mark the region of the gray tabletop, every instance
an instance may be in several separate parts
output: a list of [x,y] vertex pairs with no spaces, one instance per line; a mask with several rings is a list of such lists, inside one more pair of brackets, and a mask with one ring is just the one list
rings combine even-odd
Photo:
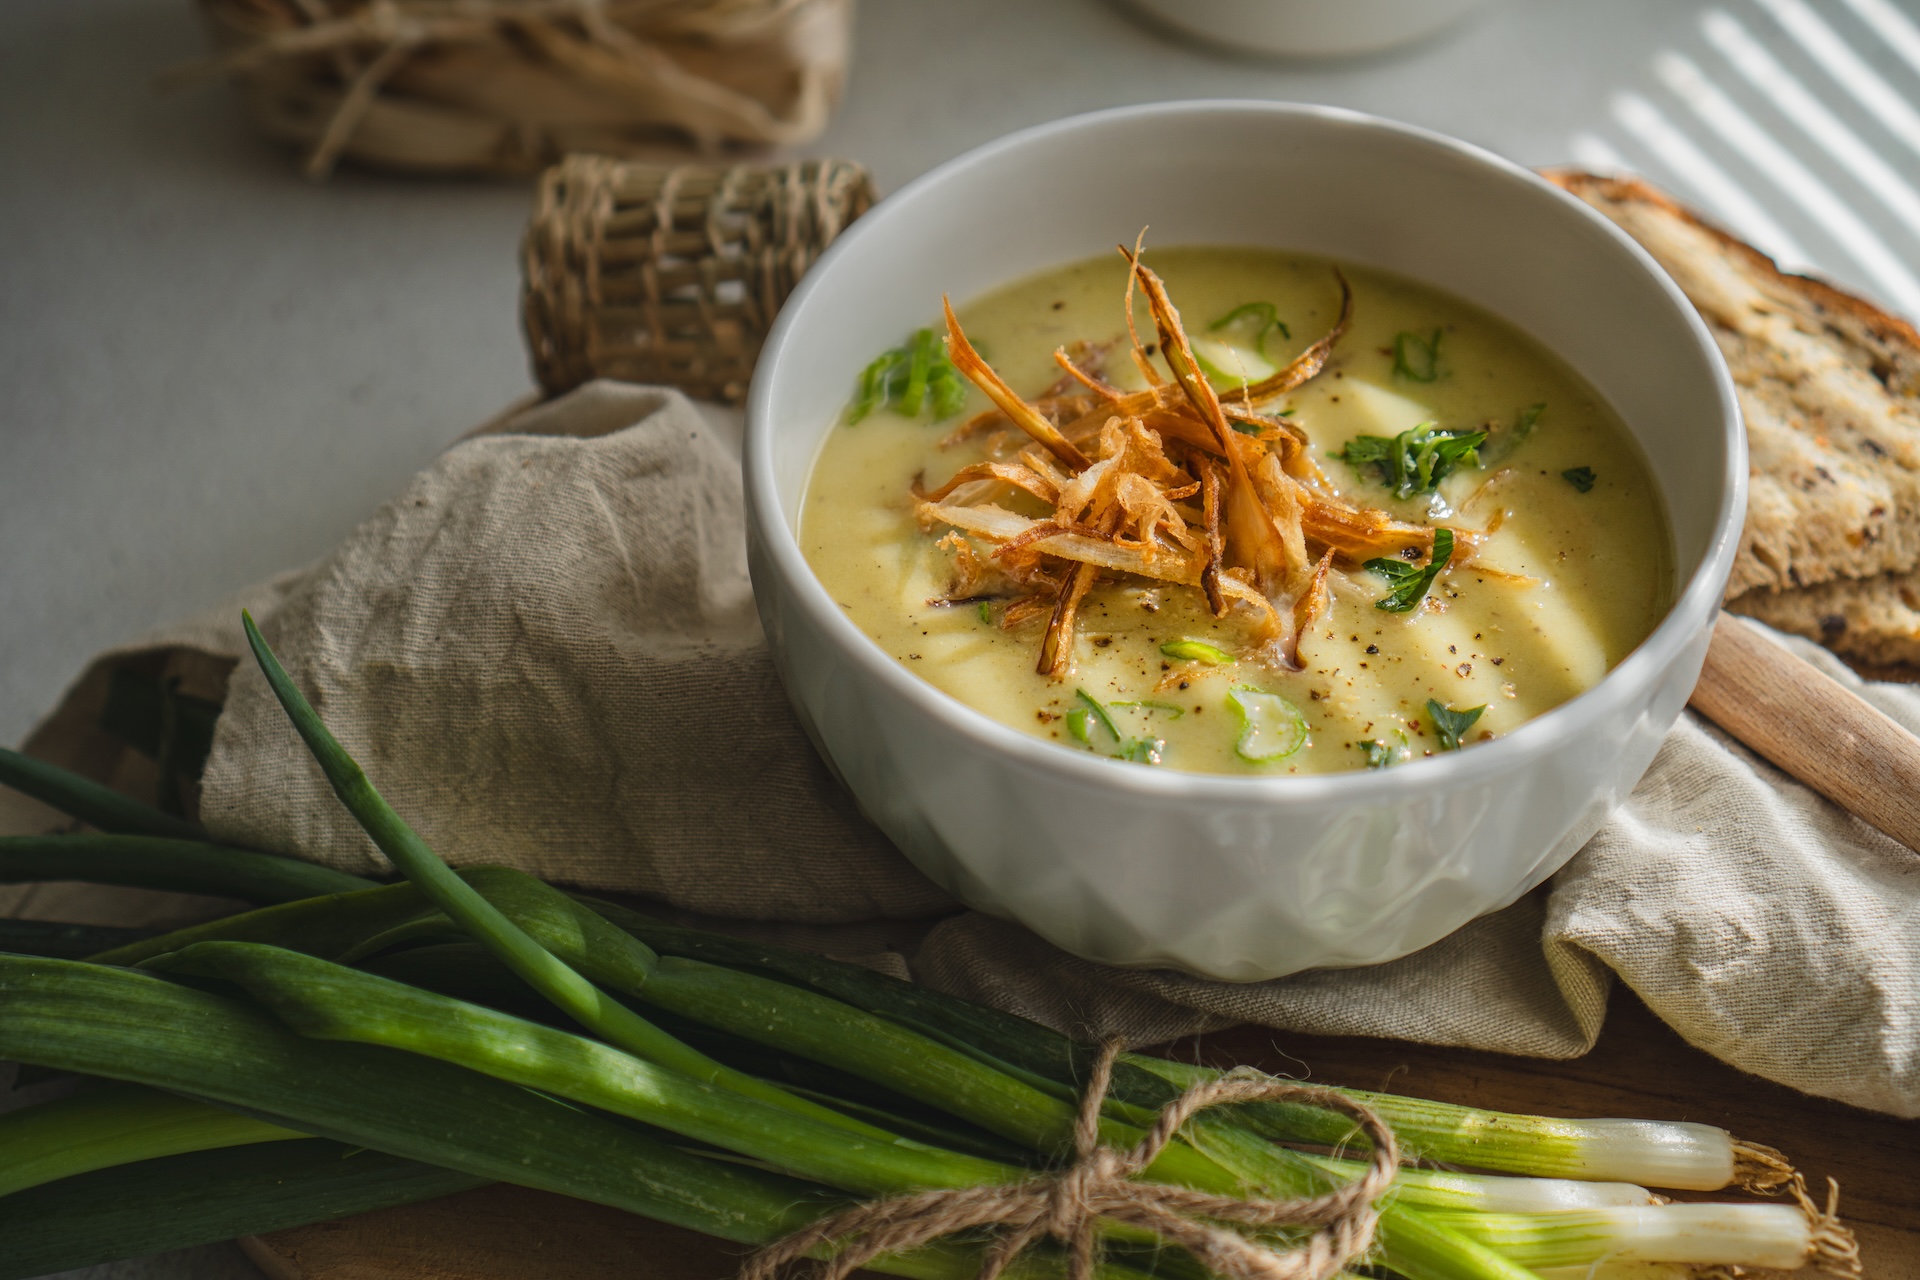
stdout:
[[[445,443],[531,388],[516,322],[516,244],[530,201],[525,184],[415,181],[345,172],[323,186],[300,179],[288,157],[255,139],[224,89],[157,97],[151,76],[204,51],[189,0],[12,0],[0,9],[0,544],[0,742],[22,738],[94,651],[322,553]],[[1417,122],[1527,162],[1630,166],[1698,202],[1765,246],[1910,312],[1920,310],[1920,30],[1916,0],[1507,0],[1449,36],[1399,55],[1341,64],[1258,62],[1179,42],[1102,0],[866,0],[845,106],[812,152],[860,159],[889,190],[956,153],[1012,129],[1083,110],[1166,98],[1237,96],[1332,103]],[[228,1245],[77,1273],[95,1277],[234,1277],[258,1274]]]

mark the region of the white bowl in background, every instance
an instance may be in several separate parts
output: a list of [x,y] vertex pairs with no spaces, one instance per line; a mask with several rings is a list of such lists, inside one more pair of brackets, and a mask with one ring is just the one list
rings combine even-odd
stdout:
[[1486,4],[1488,0],[1130,0],[1139,9],[1165,25],[1221,46],[1266,54],[1312,58],[1340,58],[1375,53],[1421,41],[1458,22]]
[[[1696,681],[1741,528],[1746,488],[1745,442],[1731,381],[1713,341],[1684,297],[1637,244],[1588,207],[1505,159],[1429,132],[1341,110],[1266,102],[1202,101],[1133,107],[1079,116],[1013,134],[945,163],[879,204],[830,247],[788,301],[767,341],[751,386],[744,456],[750,565],[759,610],[776,662],[805,726],[867,815],[928,875],[977,908],[1016,919],[1070,952],[1112,964],[1171,967],[1230,980],[1260,980],[1308,968],[1384,962],[1423,947],[1542,881],[1584,843],[1641,776]],[[810,572],[794,533],[809,469],[865,363],[937,314],[943,291],[962,301],[1019,278],[1128,244],[1144,224],[1157,245],[1270,245],[1365,263],[1427,282],[1504,316],[1557,352],[1613,403],[1646,452],[1672,520],[1677,602],[1655,631],[1593,689],[1494,741],[1387,770],[1268,778],[1183,773],[1118,762],[1027,736],[981,715],[910,673],[849,621]]]

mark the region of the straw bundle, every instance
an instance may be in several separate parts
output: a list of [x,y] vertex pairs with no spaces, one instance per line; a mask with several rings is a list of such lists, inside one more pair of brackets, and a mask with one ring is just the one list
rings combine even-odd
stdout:
[[848,52],[853,0],[199,0],[220,54],[191,72],[227,75],[267,134],[304,149],[309,173],[321,177],[342,159],[388,168],[449,173],[533,173],[574,151],[657,158],[797,143],[819,134],[840,94]]
[[766,332],[785,298],[822,250],[874,201],[873,186],[864,168],[842,160],[814,160],[785,166],[665,167],[576,155],[545,173],[523,244],[523,322],[537,380],[548,394],[558,394],[594,377],[673,385],[700,399],[741,399]]

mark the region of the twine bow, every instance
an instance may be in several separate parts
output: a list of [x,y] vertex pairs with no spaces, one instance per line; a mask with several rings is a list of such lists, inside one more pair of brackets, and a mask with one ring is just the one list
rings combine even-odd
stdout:
[[[1102,1220],[1143,1229],[1190,1251],[1209,1271],[1228,1280],[1327,1280],[1370,1247],[1379,1216],[1372,1203],[1386,1190],[1397,1170],[1398,1154],[1392,1131],[1366,1107],[1332,1090],[1238,1072],[1193,1086],[1163,1109],[1147,1136],[1129,1152],[1098,1144],[1098,1126],[1118,1044],[1104,1045],[1082,1101],[1075,1133],[1075,1160],[1067,1169],[1009,1184],[917,1192],[855,1206],[798,1230],[749,1258],[739,1280],[773,1280],[789,1264],[823,1250],[822,1280],[840,1280],[878,1255],[907,1251],[958,1231],[994,1227],[1005,1229],[987,1253],[979,1280],[994,1280],[1011,1261],[1044,1234],[1069,1245],[1069,1280],[1091,1280],[1097,1232]],[[1193,1115],[1205,1108],[1235,1103],[1286,1100],[1334,1110],[1352,1117],[1374,1145],[1367,1174],[1324,1195],[1287,1201],[1236,1198],[1160,1183],[1136,1181]],[[1313,1227],[1313,1233],[1291,1248],[1252,1239],[1224,1223],[1253,1228]]]

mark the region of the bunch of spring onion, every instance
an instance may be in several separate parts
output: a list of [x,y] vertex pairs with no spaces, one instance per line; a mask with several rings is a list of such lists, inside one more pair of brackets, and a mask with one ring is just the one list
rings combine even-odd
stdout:
[[[159,937],[0,921],[0,1057],[40,1077],[78,1077],[64,1097],[0,1115],[0,1279],[319,1221],[501,1181],[572,1195],[747,1245],[769,1242],[861,1198],[1025,1179],[1071,1152],[1078,1094],[1094,1051],[1025,1020],[816,956],[673,926],[497,866],[452,871],[384,801],[293,685],[248,620],[248,636],[274,690],[344,804],[406,879],[384,885],[280,857],[211,844],[193,826],[27,757],[0,753],[0,777],[106,834],[0,839],[0,880],[79,879],[226,894],[266,906]],[[1858,1267],[1849,1236],[1830,1214],[1788,1204],[1667,1204],[1647,1187],[1777,1189],[1789,1175],[1778,1155],[1701,1124],[1528,1118],[1375,1093],[1354,1093],[1393,1127],[1408,1160],[1385,1196],[1369,1270],[1419,1280],[1524,1280],[1531,1276],[1669,1277],[1699,1265]],[[1199,1113],[1143,1176],[1224,1195],[1317,1195],[1359,1174],[1352,1120],[1308,1105],[1265,1103]],[[1131,1053],[1118,1061],[1102,1112],[1101,1141],[1132,1147],[1160,1109],[1207,1070]],[[1115,1223],[1102,1230],[1104,1280],[1206,1280],[1193,1257]],[[959,1237],[879,1259],[871,1268],[917,1280],[964,1280],[980,1269],[986,1242]],[[1011,1268],[1023,1280],[1063,1275],[1063,1253],[1049,1246],[1028,1251]]]

